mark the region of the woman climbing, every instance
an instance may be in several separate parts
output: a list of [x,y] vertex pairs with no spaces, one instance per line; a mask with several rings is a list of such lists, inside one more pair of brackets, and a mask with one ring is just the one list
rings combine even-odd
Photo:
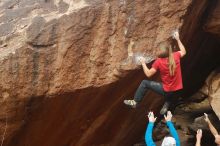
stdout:
[[162,82],[162,83],[157,82],[148,80],[143,80],[140,85],[136,91],[135,95],[133,100],[124,100],[124,103],[129,106],[133,108],[137,108],[136,107],[141,101],[144,97],[146,93],[149,89],[154,91],[159,94],[160,94],[165,97],[165,101],[166,101],[163,107],[160,112],[161,115],[165,114],[169,107],[170,103],[174,97],[178,96],[180,92],[183,87],[182,82],[181,68],[180,59],[184,56],[185,56],[186,52],[185,48],[180,39],[178,31],[176,31],[173,36],[176,40],[181,51],[173,52],[170,44],[165,44],[161,47],[160,48],[157,53],[157,58],[153,64],[151,69],[149,69],[146,65],[144,57],[140,59],[143,69],[144,72],[147,77],[151,77],[152,76],[159,70]]

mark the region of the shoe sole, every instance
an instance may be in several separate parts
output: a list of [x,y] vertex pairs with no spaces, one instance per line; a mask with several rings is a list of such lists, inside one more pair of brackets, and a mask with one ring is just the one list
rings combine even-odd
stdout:
[[130,107],[131,108],[135,109],[137,106],[138,105],[131,105],[124,102],[124,104]]
[[169,110],[165,109],[161,109],[160,114],[162,115],[167,114],[165,113]]
[[162,115],[166,114],[166,112],[167,112],[169,108],[168,107],[164,107],[166,108],[162,108],[160,111],[161,116]]

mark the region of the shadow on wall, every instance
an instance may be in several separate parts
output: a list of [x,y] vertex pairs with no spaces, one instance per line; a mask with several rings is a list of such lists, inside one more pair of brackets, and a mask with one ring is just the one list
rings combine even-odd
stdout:
[[183,76],[184,92],[186,98],[198,91],[203,85],[206,79],[211,72],[216,68],[220,66],[220,58],[219,60],[220,52],[219,48],[220,44],[220,38],[212,34],[208,33],[204,31],[204,26],[207,20],[207,18],[210,13],[215,6],[216,0],[207,1],[203,1],[195,0],[192,5],[188,12],[188,14],[184,19],[185,21],[181,31],[182,37],[183,42],[186,47],[187,51],[187,55],[183,58],[182,63],[182,72]]
[[118,82],[98,88],[90,88],[79,90],[73,93],[67,93],[64,95],[59,95],[52,97],[32,98],[29,105],[30,108],[27,117],[26,123],[8,144],[10,146],[22,146],[26,145],[35,146],[75,146],[86,145],[84,146],[93,145],[130,145],[136,142],[144,134],[147,121],[146,117],[146,113],[150,110],[160,107],[161,98],[153,93],[149,93],[147,96],[151,98],[145,98],[145,100],[138,109],[130,109],[123,104],[123,100],[126,98],[132,98],[135,90],[138,86],[144,77],[143,70],[136,70],[131,72]]

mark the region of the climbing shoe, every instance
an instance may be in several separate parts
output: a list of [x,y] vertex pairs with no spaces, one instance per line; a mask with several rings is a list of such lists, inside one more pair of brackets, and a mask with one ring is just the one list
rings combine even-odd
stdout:
[[167,110],[168,112],[169,107],[169,103],[167,102],[165,102],[161,110],[160,111],[161,116],[162,115],[166,114]]
[[137,104],[137,102],[133,100],[124,100],[124,104],[125,104],[133,108],[136,108]]

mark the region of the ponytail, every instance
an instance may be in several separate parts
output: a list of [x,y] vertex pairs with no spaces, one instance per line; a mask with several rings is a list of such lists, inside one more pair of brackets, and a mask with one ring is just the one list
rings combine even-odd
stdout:
[[174,76],[176,67],[176,65],[173,55],[172,51],[172,47],[170,45],[168,48],[169,55],[168,58],[168,65],[170,76]]

